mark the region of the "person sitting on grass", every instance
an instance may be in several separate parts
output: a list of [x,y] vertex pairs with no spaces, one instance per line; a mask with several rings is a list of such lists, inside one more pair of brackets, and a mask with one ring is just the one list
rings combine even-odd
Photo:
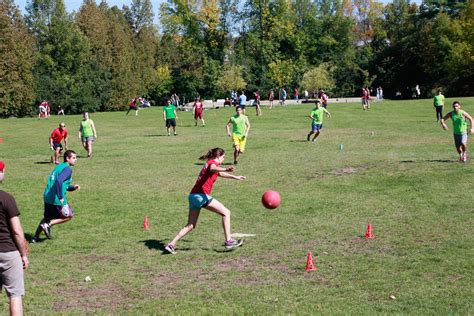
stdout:
[[236,176],[229,173],[235,170],[233,166],[225,168],[220,166],[223,162],[225,158],[225,151],[221,148],[213,148],[198,159],[206,161],[191,192],[188,197],[189,203],[188,223],[180,230],[176,236],[164,249],[169,253],[176,254],[176,243],[195,228],[200,214],[200,210],[204,208],[221,216],[225,240],[224,245],[227,249],[232,250],[242,245],[244,240],[233,240],[231,237],[231,212],[220,202],[211,196],[213,186],[218,176],[241,181],[247,178],[244,176]]

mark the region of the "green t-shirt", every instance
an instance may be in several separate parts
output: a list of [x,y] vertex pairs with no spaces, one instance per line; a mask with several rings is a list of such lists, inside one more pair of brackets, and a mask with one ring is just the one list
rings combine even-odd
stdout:
[[176,107],[172,104],[168,105],[166,105],[163,109],[164,113],[165,111],[166,119],[175,119],[175,115]]
[[325,108],[321,107],[322,108],[314,108],[311,112],[310,116],[313,117],[313,124],[322,124],[323,122],[323,114],[328,112]]
[[[63,162],[56,166],[48,178],[47,186],[44,191],[44,202],[54,205],[61,205],[59,198],[56,194],[56,190],[54,186],[57,178],[62,172],[66,168],[70,166],[67,162]],[[66,193],[69,186],[72,181],[72,176],[61,184],[61,189],[64,200],[64,205],[68,204],[67,203]]]
[[437,106],[442,106],[444,105],[445,99],[444,95],[440,94],[435,96],[434,97],[434,105]]
[[90,119],[81,121],[81,128],[82,126],[81,132],[81,136],[84,137],[91,137],[94,135],[93,132],[92,125],[93,121]]
[[457,115],[455,111],[451,111],[451,118],[453,122],[453,133],[457,135],[467,134],[467,122],[463,114],[464,113],[461,109]]
[[246,129],[246,125],[249,121],[248,122],[248,117],[244,115],[240,115],[240,116],[235,115],[231,117],[231,121],[233,125],[232,133],[233,135],[241,137],[242,136],[246,136],[245,133]]

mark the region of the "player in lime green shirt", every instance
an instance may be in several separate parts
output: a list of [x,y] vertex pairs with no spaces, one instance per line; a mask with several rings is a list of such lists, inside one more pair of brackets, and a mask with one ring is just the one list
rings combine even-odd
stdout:
[[[238,163],[237,159],[245,150],[246,142],[247,138],[250,128],[250,124],[247,116],[243,115],[243,108],[239,106],[236,109],[236,115],[232,116],[229,120],[226,126],[227,135],[232,138],[234,146],[234,166]],[[232,131],[231,135],[230,129],[230,125],[233,125]]]
[[441,90],[438,90],[437,92],[438,94],[434,96],[433,106],[434,105],[436,112],[436,114],[437,122],[442,119],[443,115],[444,114],[442,114],[445,101],[445,98],[443,94],[442,96]]
[[446,123],[445,125],[445,120],[451,118],[453,122],[453,129],[455,146],[458,152],[459,156],[459,161],[463,162],[467,161],[467,137],[468,129],[467,120],[470,124],[470,128],[469,130],[471,134],[474,133],[473,120],[471,116],[465,111],[461,110],[461,105],[458,101],[454,101],[453,106],[454,110],[446,114],[441,120],[442,129],[446,130],[448,129]]
[[170,136],[170,126],[171,128],[172,126],[175,137],[177,135],[176,130],[176,122],[177,118],[176,107],[172,104],[171,100],[167,100],[167,104],[163,109],[163,119],[165,123],[167,130],[168,136]]
[[79,133],[79,138],[81,141],[84,148],[87,152],[87,157],[90,158],[92,157],[92,145],[93,141],[97,138],[97,134],[95,126],[93,120],[89,118],[89,113],[84,111],[83,115],[83,119],[80,124]]
[[316,107],[314,108],[313,109],[308,117],[312,120],[312,128],[308,135],[307,136],[307,141],[310,141],[311,134],[315,134],[311,142],[315,142],[315,140],[319,135],[323,127],[323,117],[325,113],[328,117],[331,117],[331,114],[326,109],[321,106],[320,100],[316,101]]

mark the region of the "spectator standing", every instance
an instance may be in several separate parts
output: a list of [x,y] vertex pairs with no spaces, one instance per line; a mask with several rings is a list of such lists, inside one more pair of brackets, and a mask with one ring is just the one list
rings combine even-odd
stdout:
[[272,89],[270,89],[268,97],[269,101],[269,109],[272,109],[273,108],[274,96],[274,90]]

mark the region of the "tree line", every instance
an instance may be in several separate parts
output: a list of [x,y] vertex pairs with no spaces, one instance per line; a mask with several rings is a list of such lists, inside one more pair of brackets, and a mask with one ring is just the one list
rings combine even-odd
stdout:
[[233,90],[260,91],[264,99],[269,90],[286,86],[289,92],[296,87],[310,91],[323,88],[331,97],[358,96],[363,85],[383,88],[385,96],[411,97],[415,86],[420,86],[422,96],[431,97],[434,90],[441,89],[447,95],[470,95],[474,88],[474,1],[448,0],[426,0],[420,5],[404,0],[396,0],[385,5],[374,0],[168,0],[159,7],[160,28],[155,24],[151,0],[133,0],[130,6],[109,6],[106,1],[85,0],[77,12],[68,13],[63,0],[29,0],[24,16],[13,0],[0,0],[0,116],[26,116],[34,113],[39,102],[46,99],[54,107],[60,105],[68,114],[84,111],[114,111],[126,108],[131,97],[142,96],[159,104],[173,92],[191,99],[198,95],[207,99],[225,98]]

